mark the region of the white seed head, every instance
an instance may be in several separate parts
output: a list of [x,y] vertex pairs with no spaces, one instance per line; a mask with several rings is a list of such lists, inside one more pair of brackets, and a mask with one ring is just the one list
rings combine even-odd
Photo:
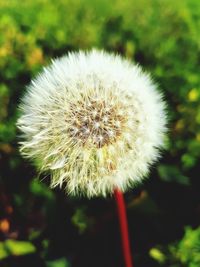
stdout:
[[33,160],[40,171],[50,171],[52,187],[65,185],[67,193],[75,195],[80,193],[89,197],[111,194],[116,187],[123,191],[141,181],[148,174],[149,166],[159,157],[159,151],[163,146],[163,140],[166,128],[165,104],[162,99],[162,95],[158,92],[149,75],[142,72],[141,68],[117,56],[93,50],[89,52],[71,53],[59,59],[54,60],[50,66],[45,68],[41,74],[32,81],[22,101],[21,108],[22,113],[17,124],[22,133],[22,138],[20,150],[24,156]]

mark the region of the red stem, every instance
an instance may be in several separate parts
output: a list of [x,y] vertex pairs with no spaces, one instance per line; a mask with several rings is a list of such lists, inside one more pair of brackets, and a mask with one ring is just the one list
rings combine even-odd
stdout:
[[123,194],[120,190],[116,189],[115,188],[114,194],[117,207],[118,216],[119,220],[121,236],[122,246],[125,263],[125,266],[128,267],[133,267],[131,254],[130,247],[129,237],[128,230],[127,216],[126,213],[125,203],[124,199]]

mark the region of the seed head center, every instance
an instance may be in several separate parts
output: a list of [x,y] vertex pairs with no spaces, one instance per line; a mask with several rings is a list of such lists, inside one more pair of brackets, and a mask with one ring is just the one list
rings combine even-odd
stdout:
[[70,133],[70,137],[77,141],[79,140],[84,145],[94,146],[99,147],[110,144],[116,141],[121,134],[122,128],[126,120],[125,111],[122,104],[118,101],[106,101],[102,99],[90,99],[87,101],[79,101],[75,104],[72,104],[70,108],[73,115],[71,121]]

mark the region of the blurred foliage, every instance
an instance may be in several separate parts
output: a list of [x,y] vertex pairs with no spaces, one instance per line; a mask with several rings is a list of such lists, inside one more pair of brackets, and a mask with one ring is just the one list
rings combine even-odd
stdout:
[[168,264],[167,266],[171,266],[176,267],[180,266],[180,262],[182,267],[183,266],[194,267],[199,267],[200,265],[200,227],[196,229],[193,230],[190,226],[185,229],[185,233],[182,239],[178,242],[176,242],[172,244],[170,244],[166,247],[162,247],[152,248],[149,252],[150,256],[153,258],[163,266],[163,265]]
[[17,256],[26,255],[24,254],[34,253],[36,249],[35,248],[30,242],[19,241],[13,240],[9,240],[9,239],[3,242],[0,242],[0,260],[7,257],[11,255]]
[[1,267],[21,266],[54,267],[71,266],[82,267],[123,266],[119,243],[118,228],[112,199],[101,200],[70,199],[60,190],[49,190],[47,177],[42,176],[43,181],[39,183],[34,169],[29,163],[21,158],[18,152],[17,139],[18,134],[15,124],[18,114],[17,106],[28,82],[52,59],[70,51],[95,47],[119,53],[130,60],[140,63],[154,78],[163,92],[168,103],[169,123],[169,130],[164,157],[151,172],[151,177],[144,185],[126,194],[131,236],[136,267],[154,267],[158,266],[175,267],[199,267],[200,243],[199,230],[185,229],[186,224],[196,228],[200,222],[200,197],[199,193],[200,149],[200,41],[199,33],[200,23],[200,0],[108,0],[60,0],[56,1],[50,0],[0,0],[0,179],[0,249]]
[[47,267],[69,267],[69,265],[66,259],[64,258],[60,258],[60,259],[49,262],[47,262]]

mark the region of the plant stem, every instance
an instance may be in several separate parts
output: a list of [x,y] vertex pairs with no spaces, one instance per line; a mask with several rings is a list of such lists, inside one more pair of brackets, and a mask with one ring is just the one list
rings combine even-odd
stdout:
[[114,194],[117,207],[117,210],[120,227],[121,237],[123,253],[125,264],[126,267],[133,267],[132,260],[132,258],[130,248],[129,236],[128,231],[128,227],[126,211],[124,198],[123,194],[120,190],[116,189],[115,188]]

